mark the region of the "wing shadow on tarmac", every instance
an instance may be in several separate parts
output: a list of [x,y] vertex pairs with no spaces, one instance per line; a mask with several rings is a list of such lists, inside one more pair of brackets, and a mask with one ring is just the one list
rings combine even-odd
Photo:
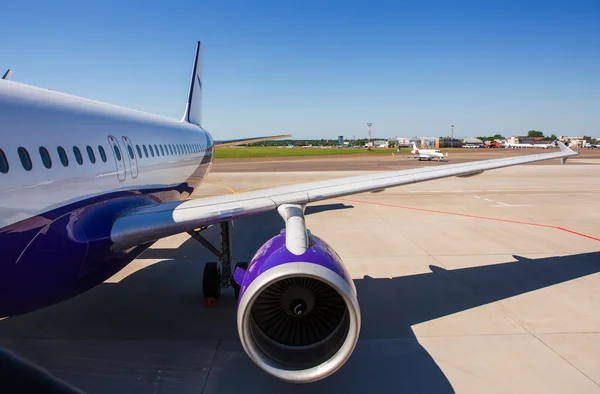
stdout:
[[[431,266],[431,272],[399,277],[378,279],[369,277],[355,280],[362,312],[361,340],[349,362],[332,377],[310,385],[289,385],[273,379],[255,367],[242,350],[236,331],[234,298],[231,291],[225,292],[216,308],[203,308],[201,285],[203,263],[215,259],[198,243],[190,238],[177,249],[170,249],[169,259],[142,268],[117,283],[106,283],[76,298],[36,312],[0,321],[0,344],[37,364],[77,387],[93,393],[116,392],[144,393],[153,390],[182,393],[189,392],[222,393],[237,392],[252,393],[287,392],[298,393],[365,392],[420,392],[453,393],[453,387],[435,361],[419,343],[412,330],[413,325],[539,289],[600,272],[600,252],[539,259],[528,259],[515,256],[518,261],[452,270]],[[275,213],[238,220],[234,232],[234,255],[246,260],[265,241],[280,230],[283,222]],[[142,259],[166,258],[166,250],[148,250]],[[217,244],[217,232],[209,228],[207,235]]]
[[355,207],[353,205],[349,205],[342,203],[333,203],[331,204],[311,205],[306,207],[305,211],[305,215],[310,215],[329,211],[338,210],[351,209]]

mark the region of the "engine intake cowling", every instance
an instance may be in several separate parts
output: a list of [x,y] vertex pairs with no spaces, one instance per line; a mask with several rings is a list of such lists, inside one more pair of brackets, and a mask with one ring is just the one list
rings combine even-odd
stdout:
[[243,347],[253,361],[262,369],[281,380],[297,383],[308,383],[327,377],[339,369],[349,358],[357,342],[360,330],[360,310],[354,285],[337,254],[325,242],[310,234],[309,247],[304,254],[298,255],[289,252],[285,245],[285,229],[259,249],[240,282],[241,286],[237,317],[238,331]]

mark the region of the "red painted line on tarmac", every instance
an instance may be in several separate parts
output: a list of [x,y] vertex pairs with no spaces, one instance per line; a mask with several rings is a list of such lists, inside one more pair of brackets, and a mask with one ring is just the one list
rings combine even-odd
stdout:
[[591,239],[596,241],[600,241],[600,238],[598,238],[585,234],[581,233],[568,229],[562,227],[554,226],[553,227],[559,230],[567,232],[573,234],[583,237]]
[[562,227],[558,226],[536,223],[497,218],[474,215],[443,211],[422,208],[418,208],[398,205],[356,200],[344,198],[338,198],[339,200],[358,203],[404,209],[409,210],[440,214],[463,217],[486,220],[525,225],[548,228],[555,229],[600,242],[600,238],[595,237]]

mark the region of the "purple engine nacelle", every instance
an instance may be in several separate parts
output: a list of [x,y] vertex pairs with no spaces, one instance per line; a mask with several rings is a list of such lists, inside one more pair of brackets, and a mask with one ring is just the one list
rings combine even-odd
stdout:
[[359,336],[361,320],[355,285],[336,252],[322,240],[309,233],[309,248],[300,255],[290,252],[286,246],[286,233],[283,229],[280,234],[267,241],[256,253],[245,272],[239,267],[234,274],[235,281],[241,286],[238,304],[237,319],[238,332],[244,349],[253,361],[266,372],[284,381],[296,383],[307,383],[317,381],[334,373],[347,361],[354,349]]

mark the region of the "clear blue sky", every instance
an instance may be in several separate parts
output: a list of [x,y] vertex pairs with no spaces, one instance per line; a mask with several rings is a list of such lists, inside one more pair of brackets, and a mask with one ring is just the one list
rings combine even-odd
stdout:
[[291,132],[295,138],[334,138],[338,135],[366,137],[366,122],[372,122],[374,136],[449,135],[451,123],[455,125],[455,135],[466,136],[495,134],[518,135],[535,128],[556,135],[600,135],[600,1],[420,1],[400,2],[211,0],[179,1],[125,1],[6,1],[0,14],[0,69],[12,68],[14,80],[103,101],[180,119],[184,108],[196,40],[204,41],[204,125],[217,139]]

